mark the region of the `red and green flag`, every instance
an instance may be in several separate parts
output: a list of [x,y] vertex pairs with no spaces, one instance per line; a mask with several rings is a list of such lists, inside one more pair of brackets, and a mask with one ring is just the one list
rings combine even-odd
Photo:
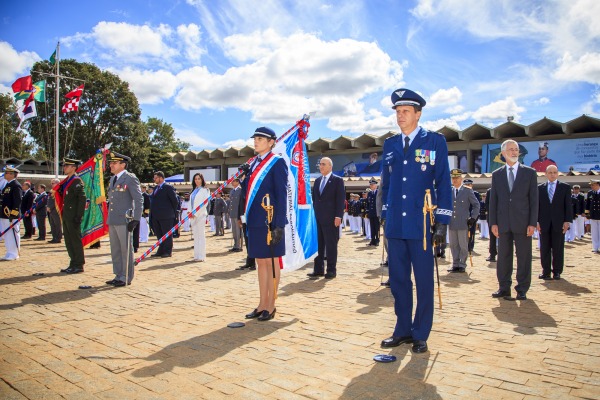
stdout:
[[[104,173],[106,154],[110,151],[107,149],[99,149],[95,155],[77,169],[77,173],[83,182],[86,196],[86,206],[81,225],[82,245],[86,247],[95,243],[108,234],[107,216],[108,211],[104,186]],[[57,188],[66,183],[64,180],[53,188],[57,209],[62,213],[62,209],[64,205],[64,201]],[[67,191],[65,187],[63,191]]]

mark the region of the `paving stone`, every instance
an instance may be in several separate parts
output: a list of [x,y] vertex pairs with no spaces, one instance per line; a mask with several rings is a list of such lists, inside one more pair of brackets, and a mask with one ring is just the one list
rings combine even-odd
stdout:
[[[67,262],[64,249],[24,242],[21,252],[29,259],[44,258],[44,265],[33,265],[23,257],[0,272],[0,398],[135,399],[385,399],[412,398],[433,399],[496,398],[519,399],[597,399],[600,390],[600,304],[596,301],[600,286],[587,257],[590,241],[566,247],[565,258],[569,265],[561,281],[540,282],[533,279],[527,302],[492,299],[490,295],[497,287],[494,265],[485,262],[487,241],[476,241],[474,265],[466,274],[446,274],[447,262],[439,264],[444,309],[436,307],[428,354],[412,354],[409,344],[392,349],[380,349],[380,341],[391,334],[395,321],[392,294],[379,285],[381,251],[364,249],[364,241],[355,235],[343,234],[340,240],[339,272],[336,280],[307,280],[305,275],[313,266],[282,274],[277,317],[270,322],[245,321],[244,315],[255,307],[258,299],[257,272],[235,271],[245,255],[227,253],[229,240],[207,236],[207,262],[199,264],[185,262],[192,256],[190,233],[176,240],[172,259],[148,259],[137,266],[135,280],[128,288],[112,288],[103,283],[112,276],[108,241],[103,239],[101,250],[86,250],[86,273],[71,277],[56,273]],[[394,354],[398,360],[390,365],[373,362],[375,354]],[[231,321],[247,322],[243,329],[226,328]],[[539,271],[539,257],[534,257],[533,278]],[[81,283],[94,286],[89,290],[76,289]],[[32,272],[47,272],[43,277],[32,277]]]

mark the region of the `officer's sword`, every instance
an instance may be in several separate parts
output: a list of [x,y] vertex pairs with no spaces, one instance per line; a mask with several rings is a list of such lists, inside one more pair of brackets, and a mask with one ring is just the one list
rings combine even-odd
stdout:
[[273,218],[274,212],[274,207],[270,203],[270,198],[268,193],[263,197],[261,206],[267,213],[267,243],[269,244],[271,255],[272,266],[273,286],[274,294],[273,298],[277,300],[277,286],[276,277],[274,256],[274,252],[272,238],[272,234],[271,223]]
[[[424,201],[423,211],[424,217],[424,233],[423,242],[424,250],[427,250],[426,245],[426,237],[427,233],[426,224],[427,219],[426,217],[428,212],[430,215],[430,229],[433,229],[434,223],[434,215],[433,211],[437,206],[432,205],[430,189],[426,189]],[[442,301],[440,283],[438,261],[435,252],[435,248],[436,244],[435,240],[432,240],[432,249],[434,260],[436,272],[438,288],[439,308],[442,309]]]
[[[469,249],[468,253],[469,253],[470,264],[471,268],[473,268],[472,253],[473,252]],[[471,236],[471,232],[469,227],[468,232],[468,243],[470,243]]]

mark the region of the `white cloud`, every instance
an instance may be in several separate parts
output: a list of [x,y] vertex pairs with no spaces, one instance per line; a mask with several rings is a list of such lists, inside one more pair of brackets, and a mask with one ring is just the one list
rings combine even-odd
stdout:
[[200,47],[201,39],[201,35],[200,28],[195,24],[192,23],[188,25],[179,25],[177,28],[177,34],[181,39],[184,46],[183,49],[188,59],[194,61],[199,61],[201,57],[206,51]]
[[389,118],[365,112],[365,105],[361,102],[364,97],[382,90],[391,90],[403,81],[403,64],[393,60],[374,43],[345,39],[334,41],[324,41],[312,34],[297,32],[285,38],[272,31],[267,31],[225,38],[228,54],[238,60],[253,60],[247,64],[229,68],[222,74],[211,73],[206,67],[198,66],[180,72],[177,76],[182,87],[174,101],[184,109],[199,109],[204,108],[221,109],[232,107],[251,112],[254,121],[279,123],[288,122],[310,111],[317,111],[319,118],[329,118],[329,128],[337,130],[349,130],[353,132],[366,132],[365,127],[384,124]]
[[169,71],[161,70],[156,71],[140,70],[136,70],[128,67],[120,71],[111,70],[122,79],[129,83],[131,89],[135,94],[141,104],[158,104],[174,95],[178,85],[176,76]]
[[425,121],[419,124],[426,129],[433,131],[436,131],[446,126],[455,130],[460,130],[460,126],[458,125],[457,121],[451,118],[447,118],[443,119],[440,119],[432,121]]
[[253,139],[237,139],[235,140],[224,142],[222,147],[225,148],[231,147],[238,148],[242,148],[246,146],[251,146],[252,148],[254,144]]
[[569,81],[585,81],[592,84],[600,85],[600,52],[586,53],[577,59],[572,56],[571,53],[567,52],[558,63],[558,68],[554,75],[558,79]]
[[164,36],[169,36],[172,32],[168,26],[162,25],[155,29],[146,25],[133,25],[126,23],[121,23],[101,21],[92,30],[94,37],[99,45],[115,52],[118,57],[129,59],[140,55],[161,56],[169,57],[173,54],[173,50],[166,45],[163,40]]
[[450,114],[456,114],[461,112],[464,110],[464,106],[460,105],[454,105],[456,106],[452,106],[445,109],[444,112]]
[[550,103],[550,99],[546,97],[542,97],[538,99],[534,101],[533,100],[533,105],[538,106],[540,106],[545,105]]
[[11,44],[3,41],[0,41],[0,67],[0,81],[4,82],[13,81],[20,76],[29,75],[29,72],[34,63],[42,59],[36,53],[27,51],[19,52],[14,49]]
[[461,101],[462,97],[462,92],[455,86],[448,89],[440,89],[430,96],[427,105],[431,107],[443,106],[456,104]]
[[512,97],[508,97],[481,107],[472,114],[472,118],[477,122],[499,120],[504,120],[509,116],[514,116],[514,122],[518,122],[522,116],[518,113],[525,112],[525,108],[518,105]]
[[184,127],[174,127],[175,132],[175,136],[179,139],[183,141],[191,144],[192,148],[199,149],[214,148],[218,145],[211,141],[204,138],[198,133],[192,129]]

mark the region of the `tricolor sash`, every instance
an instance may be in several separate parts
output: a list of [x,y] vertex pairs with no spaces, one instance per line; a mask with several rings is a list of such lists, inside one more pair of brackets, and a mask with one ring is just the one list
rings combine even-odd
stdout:
[[256,195],[258,188],[272,167],[281,157],[270,152],[256,167],[250,176],[248,186],[248,196],[246,196],[245,211],[246,221],[248,218],[247,214],[249,211],[249,205],[251,205]]

